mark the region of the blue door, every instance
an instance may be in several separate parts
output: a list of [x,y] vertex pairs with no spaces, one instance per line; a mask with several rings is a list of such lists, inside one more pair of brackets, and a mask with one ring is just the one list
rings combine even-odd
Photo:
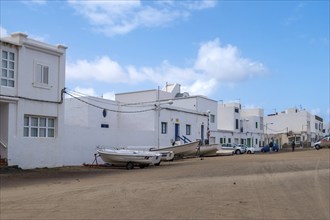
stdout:
[[180,132],[180,128],[179,124],[175,124],[175,141],[179,141],[180,139],[179,140]]
[[201,125],[201,140],[203,144],[204,142],[204,125]]

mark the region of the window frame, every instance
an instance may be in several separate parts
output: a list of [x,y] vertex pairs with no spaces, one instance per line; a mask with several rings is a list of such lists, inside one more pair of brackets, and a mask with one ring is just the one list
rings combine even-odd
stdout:
[[[16,80],[15,81],[16,73],[16,69],[17,59],[16,52],[7,48],[3,49],[1,49],[1,65],[0,82],[0,86],[11,88],[15,88]],[[7,54],[5,58],[4,55],[5,52]],[[11,60],[11,55],[13,55],[13,57]],[[13,83],[11,84],[9,86],[9,82]],[[4,64],[5,62],[5,66]]]
[[[33,86],[41,88],[50,89],[51,87],[50,83],[50,79],[51,73],[50,75],[51,69],[51,65],[40,61],[36,61],[35,59],[34,64],[34,81]],[[44,71],[47,69],[47,72]]]
[[191,125],[190,124],[186,124],[186,135],[191,135]]
[[42,116],[28,115],[24,115],[23,133],[23,137],[30,138],[55,138],[56,130],[56,118],[54,117]]
[[214,114],[210,114],[210,123],[215,123],[215,115]]
[[167,122],[161,122],[161,134],[167,134]]

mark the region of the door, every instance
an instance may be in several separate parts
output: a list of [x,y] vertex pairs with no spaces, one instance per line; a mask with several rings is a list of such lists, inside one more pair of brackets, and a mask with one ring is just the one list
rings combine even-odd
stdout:
[[203,144],[204,142],[204,125],[201,125],[201,140]]
[[179,141],[180,140],[179,136],[180,138],[180,125],[179,124],[175,124],[175,141]]

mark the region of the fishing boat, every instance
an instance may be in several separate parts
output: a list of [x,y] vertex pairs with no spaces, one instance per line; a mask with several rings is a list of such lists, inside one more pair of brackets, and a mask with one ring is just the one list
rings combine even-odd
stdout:
[[214,156],[218,155],[215,153],[220,149],[220,145],[218,144],[211,144],[209,145],[204,145],[200,146],[197,150],[197,153],[196,154],[200,156]]
[[135,150],[121,149],[98,148],[97,147],[97,152],[98,154],[104,162],[109,163],[114,166],[126,166],[127,169],[133,169],[135,165],[136,166],[143,168],[150,165],[159,165],[161,161],[161,154],[156,152],[144,151]]
[[167,147],[162,147],[151,149],[151,151],[173,151],[176,157],[177,156],[182,157],[186,156],[190,156],[192,152],[196,152],[197,147],[198,149],[199,141],[194,141],[196,142],[191,142],[183,144],[175,145]]
[[173,160],[174,156],[175,155],[173,151],[163,150],[159,150],[155,147],[141,146],[129,146],[123,149],[135,150],[144,151],[152,151],[152,152],[161,154],[161,161],[169,161]]

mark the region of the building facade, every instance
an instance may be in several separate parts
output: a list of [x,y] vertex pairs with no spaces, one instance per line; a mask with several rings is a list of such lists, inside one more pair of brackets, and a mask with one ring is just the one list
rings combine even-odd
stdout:
[[28,36],[22,33],[13,33],[12,35],[1,39],[1,53],[0,98],[0,148],[1,158],[6,158],[9,165],[18,165],[24,168],[28,168],[50,166],[62,166],[62,153],[59,146],[62,142],[64,127],[64,110],[62,93],[64,88],[65,76],[65,63],[66,47],[62,45],[55,46],[47,44],[28,38]]
[[218,138],[217,139],[216,143],[227,143],[244,144],[250,146],[258,147],[262,146],[264,141],[263,110],[259,108],[249,109],[242,109],[241,104],[236,102],[224,103],[223,102],[218,104],[217,109],[217,129],[213,131],[214,135]]
[[265,122],[267,125],[267,129],[266,133],[270,139],[271,137],[277,142],[281,144],[296,142],[296,144],[303,146],[309,146],[318,140],[325,135],[324,123],[322,118],[307,111],[302,109],[292,108],[287,109],[287,110],[277,113],[269,115],[265,117]]

